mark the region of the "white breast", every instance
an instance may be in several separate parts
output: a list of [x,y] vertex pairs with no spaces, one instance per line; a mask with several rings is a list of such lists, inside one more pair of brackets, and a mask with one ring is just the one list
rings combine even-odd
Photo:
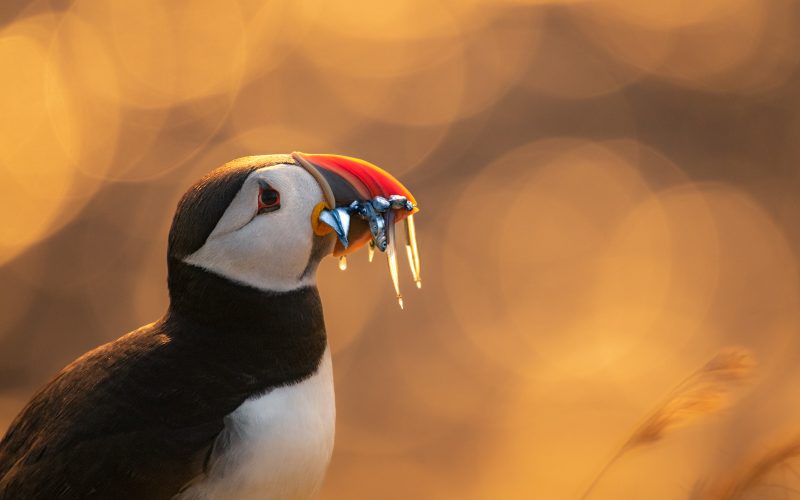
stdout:
[[330,352],[326,349],[317,372],[310,377],[296,384],[275,389],[262,396],[249,399],[226,418],[225,427],[212,452],[208,475],[201,478],[176,497],[183,500],[194,499],[218,499],[305,500],[314,496],[320,488],[333,448],[334,437],[335,405]]

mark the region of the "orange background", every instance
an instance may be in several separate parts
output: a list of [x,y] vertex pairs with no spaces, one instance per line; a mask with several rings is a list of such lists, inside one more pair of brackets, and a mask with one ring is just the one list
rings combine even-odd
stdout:
[[[595,486],[591,498],[686,499],[700,479],[718,477],[800,430],[797,251],[800,247],[800,72],[800,5],[790,0],[547,1],[543,0],[229,1],[188,2],[73,0],[5,0],[0,8],[0,427],[5,428],[36,388],[82,352],[160,316],[166,306],[165,243],[172,212],[183,190],[208,170],[238,156],[299,150],[353,155],[388,169],[410,188],[423,208],[417,218],[424,287],[416,291],[401,261],[406,310],[398,310],[382,258],[368,266],[366,252],[353,256],[345,274],[329,258],[319,276],[334,357],[338,411],[336,448],[321,499],[576,499],[639,421],[674,386],[726,345],[744,346],[758,359],[752,382],[722,411],[698,419],[620,458]],[[779,499],[798,478],[782,468],[772,479]]]

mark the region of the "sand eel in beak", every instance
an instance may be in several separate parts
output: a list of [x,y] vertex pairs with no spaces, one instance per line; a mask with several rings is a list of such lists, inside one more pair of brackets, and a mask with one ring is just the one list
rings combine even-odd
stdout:
[[339,269],[346,269],[346,255],[367,244],[369,248],[369,261],[373,259],[375,249],[385,252],[394,289],[399,305],[403,308],[403,299],[399,289],[396,234],[395,224],[401,221],[405,222],[406,253],[414,282],[421,288],[420,261],[413,216],[419,209],[412,194],[392,175],[369,162],[345,156],[310,154],[295,152],[292,157],[320,181],[326,194],[326,201],[318,207],[312,216],[312,224],[317,234],[335,233],[339,237],[333,254],[340,257]]

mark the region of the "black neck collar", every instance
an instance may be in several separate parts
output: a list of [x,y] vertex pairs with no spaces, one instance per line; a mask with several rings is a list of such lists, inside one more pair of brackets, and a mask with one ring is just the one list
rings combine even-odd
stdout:
[[245,335],[287,337],[302,337],[306,335],[324,335],[324,323],[320,298],[315,285],[284,292],[271,292],[234,282],[206,270],[170,257],[168,282],[170,298],[170,307],[166,320],[190,322],[198,333],[205,331],[230,337]]

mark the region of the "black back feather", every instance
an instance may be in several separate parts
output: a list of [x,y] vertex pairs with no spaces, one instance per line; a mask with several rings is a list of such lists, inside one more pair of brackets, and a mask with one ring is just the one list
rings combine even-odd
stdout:
[[[171,304],[164,318],[89,352],[65,368],[31,400],[12,424],[0,444],[0,499],[140,498],[172,498],[182,486],[203,472],[204,460],[224,425],[224,418],[248,398],[304,379],[316,371],[327,344],[320,298],[314,286],[279,294],[241,285],[181,261],[202,245],[250,172],[266,163],[250,159],[215,171],[189,190],[180,202],[169,237],[168,265]],[[273,163],[292,163],[289,156],[270,159]]]

